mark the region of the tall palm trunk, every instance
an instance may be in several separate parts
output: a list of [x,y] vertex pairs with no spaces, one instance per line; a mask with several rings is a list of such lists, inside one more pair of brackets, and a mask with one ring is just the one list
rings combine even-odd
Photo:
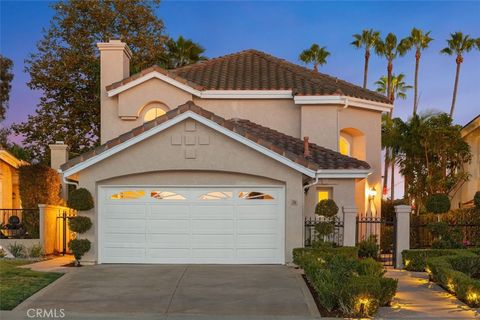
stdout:
[[363,88],[367,88],[367,87],[368,69],[370,53],[371,52],[367,49],[365,52],[365,58],[364,69],[364,73]]
[[[391,83],[392,77],[393,65],[391,60],[388,61],[387,70],[387,99],[388,97],[390,101],[394,100],[391,98],[393,98],[391,92]],[[390,151],[386,146],[385,151],[385,158],[384,165],[385,163],[384,171],[383,184],[383,188],[386,189],[387,187],[388,182],[389,164],[389,158]],[[390,119],[394,118],[393,117],[393,107],[389,114]]]
[[459,77],[461,63],[463,62],[463,57],[460,55],[458,55],[456,61],[457,65],[456,72],[454,87],[453,95],[452,99],[452,103],[450,113],[450,117],[454,118],[453,117],[453,115],[455,107],[457,92]]
[[414,89],[414,105],[413,114],[414,116],[417,112],[418,104],[418,79],[419,65],[421,54],[419,49],[417,49],[415,57],[416,59],[415,70]]
[[395,168],[395,156],[392,150],[391,168],[391,184],[390,197],[392,201],[395,199],[394,197],[395,189],[394,191],[395,181],[395,174],[394,176]]

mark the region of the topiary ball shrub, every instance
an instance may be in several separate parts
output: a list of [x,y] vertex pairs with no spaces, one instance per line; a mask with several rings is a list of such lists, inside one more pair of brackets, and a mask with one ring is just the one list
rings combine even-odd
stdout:
[[474,196],[474,204],[476,208],[480,210],[480,191],[477,191]]
[[70,241],[68,245],[70,249],[73,253],[76,260],[75,263],[76,266],[80,266],[80,261],[83,255],[90,250],[91,244],[91,242],[87,239],[74,239]]
[[94,206],[94,202],[93,198],[91,194],[87,189],[83,188],[79,188],[71,192],[69,196],[68,202],[68,206],[76,210],[80,211],[84,211],[92,209]]
[[448,195],[438,193],[440,194],[434,194],[429,196],[426,200],[425,206],[428,212],[439,214],[448,212],[450,209],[451,204]]
[[328,200],[323,200],[319,202],[316,206],[315,210],[315,214],[326,217],[327,218],[331,218],[335,217],[338,212],[339,209],[334,200],[330,199],[326,199]]
[[85,216],[75,216],[77,217],[73,217],[68,220],[70,230],[74,232],[82,234],[89,230],[92,226],[92,223],[90,218]]

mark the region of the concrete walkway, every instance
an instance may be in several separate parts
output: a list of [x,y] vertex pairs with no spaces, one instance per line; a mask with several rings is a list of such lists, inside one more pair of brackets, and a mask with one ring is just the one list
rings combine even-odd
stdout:
[[34,271],[49,272],[67,272],[75,268],[70,267],[64,267],[64,265],[71,263],[76,259],[71,255],[64,255],[66,256],[61,256],[46,260],[30,264],[21,266],[21,268],[25,268],[30,269]]
[[376,318],[393,319],[474,319],[480,318],[480,310],[470,308],[437,285],[428,281],[428,277],[426,273],[422,272],[411,272],[403,270],[390,270],[386,273],[388,277],[395,278],[399,280],[397,293],[391,307],[381,307]]

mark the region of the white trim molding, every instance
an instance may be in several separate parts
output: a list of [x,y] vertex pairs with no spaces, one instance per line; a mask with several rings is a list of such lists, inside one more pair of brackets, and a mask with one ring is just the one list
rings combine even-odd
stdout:
[[389,112],[394,107],[390,104],[384,103],[351,97],[338,95],[332,96],[295,96],[294,98],[295,104],[304,105],[329,105],[338,104],[343,105],[346,107],[350,106],[368,109],[384,112]]
[[252,148],[259,152],[272,158],[310,177],[315,177],[315,171],[307,168],[273,151],[254,142],[246,138],[239,134],[229,130],[220,125],[215,122],[205,118],[191,111],[188,111],[180,115],[134,137],[103,152],[73,166],[62,172],[67,177],[79,172],[87,168],[92,165],[101,161],[129,147],[154,135],[188,118],[193,119],[239,142]]
[[316,178],[366,178],[372,173],[372,169],[321,169],[316,171]]

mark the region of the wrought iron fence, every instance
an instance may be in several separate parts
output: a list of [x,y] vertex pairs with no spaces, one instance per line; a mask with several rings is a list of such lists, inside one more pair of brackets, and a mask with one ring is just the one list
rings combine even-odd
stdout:
[[313,242],[317,240],[321,240],[334,243],[338,246],[342,246],[343,244],[344,226],[343,221],[337,218],[334,222],[334,226],[333,231],[330,235],[322,237],[324,239],[318,239],[318,235],[315,229],[315,226],[322,222],[328,222],[322,217],[306,217],[304,222],[304,226],[305,230],[304,235],[305,235],[304,242],[305,247],[312,246]]
[[1,220],[0,233],[1,238],[39,238],[39,209],[0,209]]

